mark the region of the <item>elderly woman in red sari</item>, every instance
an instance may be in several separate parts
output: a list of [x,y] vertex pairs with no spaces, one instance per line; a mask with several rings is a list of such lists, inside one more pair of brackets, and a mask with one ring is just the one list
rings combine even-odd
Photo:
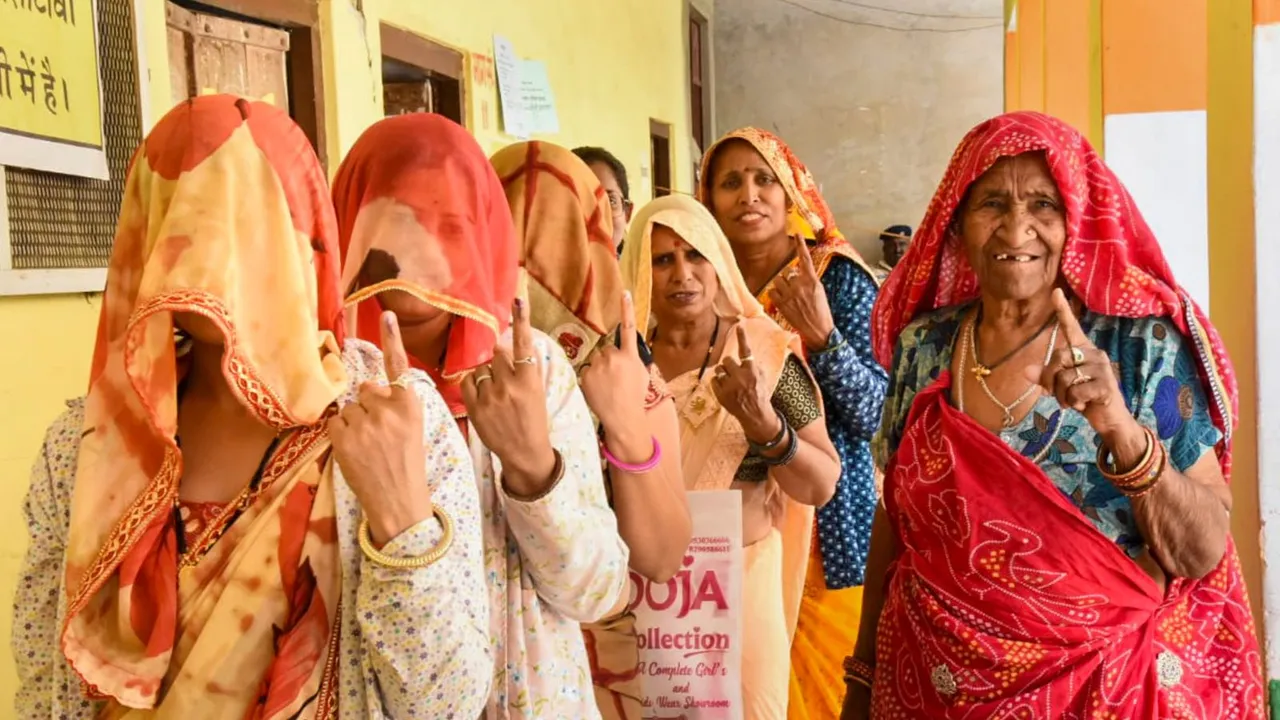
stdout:
[[491,679],[478,497],[465,444],[432,381],[408,366],[395,324],[381,323],[387,362],[374,346],[346,336],[342,313],[337,232],[322,170],[302,131],[275,107],[223,95],[185,101],[160,121],[132,160],[111,258],[89,388],[51,428],[34,469],[25,509],[31,538],[16,596],[13,645],[20,683],[13,717],[81,720],[167,718],[347,719],[477,717]]
[[875,523],[861,635],[848,667],[845,718],[1139,717],[1262,718],[1263,704],[1259,650],[1229,527],[1230,438],[1237,396],[1228,358],[1208,319],[1174,279],[1154,237],[1126,191],[1080,134],[1057,120],[1035,113],[1015,113],[984,122],[962,141],[913,243],[873,311],[874,347],[892,377],[879,443],[886,465],[885,506]]

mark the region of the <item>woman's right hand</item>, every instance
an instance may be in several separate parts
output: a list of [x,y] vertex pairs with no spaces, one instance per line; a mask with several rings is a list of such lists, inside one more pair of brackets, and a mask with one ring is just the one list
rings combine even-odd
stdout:
[[517,298],[513,306],[512,342],[510,351],[499,342],[494,348],[494,359],[489,365],[478,368],[463,379],[462,393],[471,426],[484,444],[502,463],[503,485],[512,494],[524,497],[538,496],[555,480],[556,456],[550,441],[549,422],[541,363],[534,343],[527,302]]
[[854,682],[846,685],[846,693],[841,714],[839,720],[868,720],[871,716],[871,690],[862,684]]
[[588,405],[600,421],[606,433],[623,433],[644,425],[645,402],[651,378],[639,355],[632,297],[627,291],[622,298],[622,320],[620,326],[621,347],[603,346],[583,365],[579,382]]

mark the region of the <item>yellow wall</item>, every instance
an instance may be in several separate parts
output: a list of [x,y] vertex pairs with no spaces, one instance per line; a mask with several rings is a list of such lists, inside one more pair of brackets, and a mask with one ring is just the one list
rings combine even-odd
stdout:
[[[1060,115],[1087,133],[1092,143],[1100,148],[1105,115],[1206,110],[1207,120],[1207,192],[1210,305],[1212,318],[1233,359],[1240,390],[1240,416],[1234,439],[1233,494],[1233,533],[1260,634],[1262,630],[1262,572],[1258,480],[1256,309],[1254,278],[1252,48],[1253,8],[1248,0],[1185,0],[1175,4],[1154,0],[1006,0],[1006,13],[1017,7],[1017,31],[1006,33],[1006,101],[1008,109],[1037,109]],[[1261,16],[1276,0],[1255,0]],[[1028,17],[1038,24],[1048,10],[1049,30],[1039,24],[1023,25]],[[1081,25],[1081,15],[1088,12],[1087,25]],[[1045,102],[1057,96],[1059,104]]]
[[[382,117],[379,24],[382,20],[469,54],[473,53],[492,57],[492,34],[507,36],[520,57],[545,61],[557,107],[561,133],[543,138],[569,147],[589,143],[609,148],[627,165],[634,201],[644,202],[651,183],[640,180],[641,164],[649,165],[649,118],[672,124],[673,177],[676,189],[692,189],[685,39],[686,13],[682,0],[537,0],[487,0],[483,3],[442,0],[363,0],[361,14],[350,0],[319,0],[325,83],[325,128],[330,171],[367,126]],[[20,511],[29,471],[46,426],[57,416],[66,400],[84,392],[98,313],[98,297],[74,296],[0,298],[0,326],[6,339],[0,352],[0,500],[0,718],[10,717],[16,680],[8,647],[11,599],[26,540]],[[171,107],[163,1],[145,0],[140,41],[146,51],[144,84],[152,120]],[[474,87],[469,76],[467,83],[469,125],[490,154],[513,140],[497,130],[497,87]],[[485,102],[489,109],[489,129],[484,129],[481,114]]]

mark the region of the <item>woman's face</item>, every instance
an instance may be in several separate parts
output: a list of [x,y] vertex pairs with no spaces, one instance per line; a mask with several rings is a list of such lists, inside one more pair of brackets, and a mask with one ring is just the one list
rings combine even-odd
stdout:
[[631,210],[630,202],[624,198],[617,176],[607,164],[600,162],[596,162],[589,165],[606,192],[611,207],[613,226],[613,240],[615,249],[620,247],[625,237]]
[[1001,159],[970,186],[964,205],[960,208],[961,236],[968,259],[976,274],[984,294],[1000,300],[1025,300],[1050,293],[1056,282],[1066,237],[1066,215],[1060,194],[1042,153],[1034,152]]
[[752,245],[785,239],[789,202],[782,184],[761,154],[748,142],[741,140],[731,140],[719,147],[709,169],[711,206],[715,218],[731,243],[735,245]]
[[[366,287],[389,279],[399,279],[429,290],[441,290],[450,286],[454,280],[451,268],[441,249],[444,243],[460,243],[476,232],[474,224],[466,215],[449,212],[418,214],[410,207],[390,199],[382,199],[366,205],[357,217],[353,234],[368,234],[375,238],[359,274],[359,285]],[[405,292],[392,290],[378,294],[378,299],[383,308],[396,313],[403,329],[437,320],[443,311]]]
[[688,244],[673,229],[655,224],[651,237],[652,273],[652,308],[659,321],[692,321],[714,312],[713,305],[719,289],[719,282],[714,268],[708,259]]

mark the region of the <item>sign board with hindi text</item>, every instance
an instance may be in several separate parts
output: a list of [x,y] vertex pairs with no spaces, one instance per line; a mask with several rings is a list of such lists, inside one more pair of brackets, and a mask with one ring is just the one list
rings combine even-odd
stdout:
[[[0,0],[0,164],[106,180],[108,174],[105,154],[101,86],[94,0]],[[121,100],[133,103],[135,97]]]
[[693,534],[681,571],[665,584],[652,583],[633,572],[631,576],[631,607],[636,617],[636,630],[639,636],[643,716],[647,720],[743,720],[741,673],[742,605],[745,564],[743,546],[740,490],[688,492]]

